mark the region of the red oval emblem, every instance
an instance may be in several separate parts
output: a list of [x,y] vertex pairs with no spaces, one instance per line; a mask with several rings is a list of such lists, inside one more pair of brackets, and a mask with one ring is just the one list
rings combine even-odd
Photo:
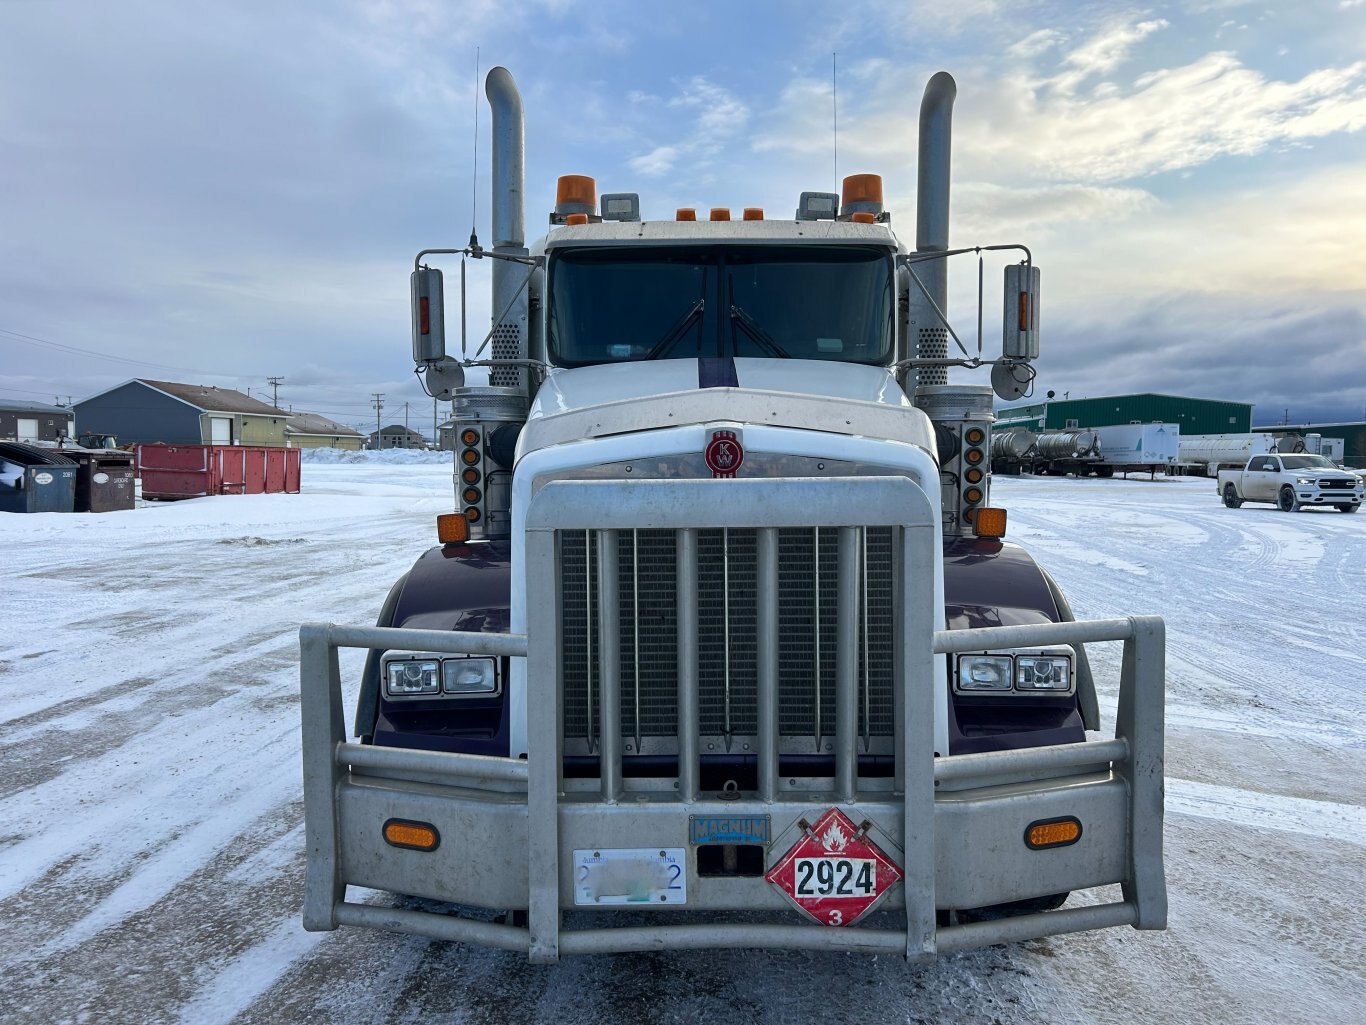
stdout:
[[714,478],[733,478],[743,462],[744,456],[743,449],[734,431],[726,430],[717,430],[712,433],[711,439],[704,452],[705,461]]

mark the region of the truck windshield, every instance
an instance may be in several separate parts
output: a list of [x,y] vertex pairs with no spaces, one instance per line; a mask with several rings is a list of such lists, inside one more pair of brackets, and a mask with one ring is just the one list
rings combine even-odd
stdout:
[[1305,455],[1290,455],[1282,456],[1284,467],[1289,470],[1317,468],[1326,468],[1331,469],[1335,468],[1334,464],[1324,456],[1313,454]]
[[565,249],[552,256],[549,275],[548,349],[552,363],[569,366],[668,358],[743,356],[831,360],[875,364],[888,362],[892,353],[892,265],[890,252],[872,247],[693,246],[689,247]]

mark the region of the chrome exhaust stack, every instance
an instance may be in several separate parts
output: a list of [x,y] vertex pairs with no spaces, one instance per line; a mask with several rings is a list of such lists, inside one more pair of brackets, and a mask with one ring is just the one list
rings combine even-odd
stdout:
[[[490,70],[486,79],[486,93],[492,112],[492,235],[494,253],[526,257],[524,203],[524,116],[521,98],[511,74],[501,66]],[[526,290],[522,286],[527,272],[524,265],[495,259],[492,269],[493,317],[507,310],[500,320],[494,321],[491,342],[492,359],[524,360],[528,358],[529,305]],[[490,371],[490,386],[527,389],[526,369],[494,367]]]
[[[935,74],[927,84],[920,109],[916,241],[917,253],[944,252],[948,249],[951,161],[952,110],[957,90],[953,76],[942,71]],[[910,307],[908,344],[917,358],[942,359],[948,356],[948,332],[941,319],[919,288],[912,284],[909,293]],[[947,314],[947,259],[918,261],[911,266],[941,313]],[[947,368],[943,366],[921,367],[916,374],[916,387],[947,385]]]

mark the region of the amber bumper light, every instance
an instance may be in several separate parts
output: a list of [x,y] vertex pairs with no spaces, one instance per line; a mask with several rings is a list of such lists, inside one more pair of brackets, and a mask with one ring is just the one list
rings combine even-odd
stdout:
[[1073,817],[1066,817],[1057,819],[1038,821],[1030,824],[1025,831],[1024,839],[1027,846],[1035,850],[1066,846],[1076,843],[1082,835],[1082,826],[1079,820]]
[[385,841],[393,846],[427,852],[434,851],[440,845],[440,835],[432,824],[396,819],[390,819],[384,823],[383,834]]

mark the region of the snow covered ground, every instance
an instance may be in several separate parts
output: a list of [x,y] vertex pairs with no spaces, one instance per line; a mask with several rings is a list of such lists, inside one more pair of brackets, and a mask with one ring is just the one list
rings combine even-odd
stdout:
[[[1314,511],[1289,516],[1264,505],[1225,510],[1205,480],[999,479],[995,496],[1010,509],[1010,537],[1029,546],[1058,578],[1082,618],[1158,612],[1168,620],[1168,872],[1172,927],[1162,934],[1112,930],[988,949],[913,968],[896,959],[799,954],[709,953],[568,959],[556,968],[533,967],[517,955],[357,930],[307,935],[298,924],[303,872],[296,653],[299,622],[372,623],[388,586],[433,539],[433,516],[450,508],[450,464],[386,454],[390,461],[306,461],[303,495],[203,499],[98,516],[0,514],[0,939],[0,1017],[9,1022],[785,1022],[1366,1022],[1366,918],[1354,902],[1366,882],[1366,517]],[[1106,716],[1112,716],[1119,646],[1094,653]]]

